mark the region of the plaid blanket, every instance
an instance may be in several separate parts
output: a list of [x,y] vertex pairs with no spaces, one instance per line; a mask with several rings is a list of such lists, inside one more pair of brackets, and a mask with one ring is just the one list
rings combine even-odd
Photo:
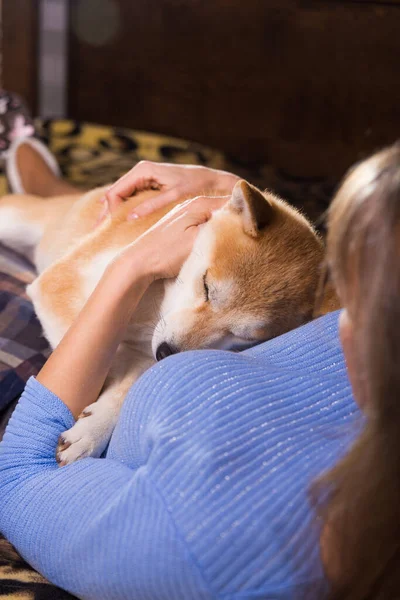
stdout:
[[25,291],[26,285],[32,281],[34,277],[33,267],[17,254],[3,247],[0,247],[0,414],[15,399],[22,393],[27,379],[38,372],[44,363],[49,353],[49,346],[42,334],[42,329],[39,322],[34,313],[32,305],[28,299]]

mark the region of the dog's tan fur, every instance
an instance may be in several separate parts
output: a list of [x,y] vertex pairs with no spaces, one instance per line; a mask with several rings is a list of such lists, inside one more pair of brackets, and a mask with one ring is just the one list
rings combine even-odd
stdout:
[[[164,340],[179,350],[214,346],[226,338],[254,343],[273,337],[307,321],[312,317],[315,295],[323,253],[322,243],[308,222],[298,213],[281,200],[268,193],[264,195],[243,181],[236,185],[231,199],[224,208],[216,212],[199,234],[192,253],[174,282],[155,282],[147,291],[136,310],[124,341],[120,346],[99,400],[84,412],[91,418],[81,419],[66,435],[58,457],[65,463],[90,454],[99,455],[104,448],[114,427],[122,400],[133,381],[154,362],[153,356],[158,345]],[[57,345],[79,312],[110,261],[124,248],[160,219],[172,207],[166,207],[138,220],[127,220],[127,216],[142,200],[158,195],[156,191],[143,192],[121,204],[117,211],[100,225],[96,225],[102,206],[100,200],[105,191],[104,187],[82,195],[45,199],[27,195],[6,197],[0,200],[0,240],[32,255],[40,275],[28,288],[46,335],[53,347]],[[331,295],[323,311],[336,308],[336,300]],[[211,293],[208,302],[204,296],[204,275]]]

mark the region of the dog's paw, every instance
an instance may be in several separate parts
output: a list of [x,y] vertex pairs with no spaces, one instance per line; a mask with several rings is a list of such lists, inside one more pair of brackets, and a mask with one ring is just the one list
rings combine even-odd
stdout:
[[113,431],[115,423],[114,416],[107,408],[95,403],[88,407],[82,412],[74,426],[60,435],[56,451],[56,459],[60,467],[89,456],[95,457],[99,457],[105,449]]

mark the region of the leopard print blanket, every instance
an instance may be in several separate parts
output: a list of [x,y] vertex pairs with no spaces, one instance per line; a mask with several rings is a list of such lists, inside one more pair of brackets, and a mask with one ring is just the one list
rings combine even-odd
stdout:
[[1,537],[0,542],[0,598],[11,600],[67,600],[75,598],[63,590],[52,585],[43,577],[31,568],[5,539]]
[[[336,182],[321,180],[295,178],[276,169],[272,165],[239,163],[218,151],[187,141],[150,133],[60,120],[40,120],[35,123],[38,136],[47,143],[56,156],[65,177],[74,184],[87,189],[113,182],[137,162],[144,159],[165,162],[198,164],[233,172],[262,188],[268,187],[302,210],[319,228],[323,227],[323,216],[329,203]],[[4,538],[0,538],[0,599],[17,600],[65,600],[73,598],[70,594],[53,586],[27,564]],[[7,192],[7,185],[4,175],[0,174],[0,196]],[[5,419],[3,414],[3,427]]]

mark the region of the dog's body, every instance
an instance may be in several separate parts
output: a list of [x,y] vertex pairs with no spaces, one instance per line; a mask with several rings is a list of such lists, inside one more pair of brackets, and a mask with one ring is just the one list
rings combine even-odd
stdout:
[[[278,335],[311,319],[323,247],[311,226],[301,215],[271,194],[263,194],[243,181],[235,186],[232,197],[224,208],[214,213],[210,221],[201,228],[192,251],[176,280],[158,281],[152,284],[140,302],[117,353],[98,401],[86,409],[85,414],[63,437],[69,446],[60,453],[59,459],[66,463],[88,455],[99,456],[105,448],[116,422],[121,404],[130,386],[157,358],[182,350],[210,347],[228,347],[253,344]],[[153,191],[143,192],[121,204],[120,208],[96,228],[96,223],[102,208],[100,200],[106,189],[98,189],[82,195],[47,199],[31,196],[9,196],[0,200],[0,241],[32,258],[40,274],[27,289],[49,342],[55,348],[73,322],[109,264],[117,255],[163,216],[170,208],[161,209],[149,216],[138,220],[127,220],[127,216],[145,197],[157,194]]]

